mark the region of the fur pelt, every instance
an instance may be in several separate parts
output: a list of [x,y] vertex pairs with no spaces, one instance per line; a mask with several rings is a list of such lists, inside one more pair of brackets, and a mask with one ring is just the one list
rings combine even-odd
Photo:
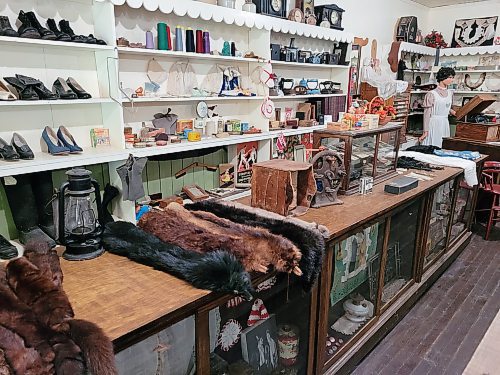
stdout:
[[7,362],[4,351],[1,348],[0,351],[0,375],[13,375],[10,365]]
[[172,274],[190,283],[197,288],[210,290],[218,292],[241,294],[250,299],[253,291],[250,275],[244,269],[240,262],[231,254],[220,250],[205,254],[201,254],[183,249],[179,247],[162,241],[158,238],[127,222],[115,222],[106,225],[103,235],[103,242],[106,249],[110,252],[118,255],[125,256],[132,260]]
[[[50,374],[65,375],[83,375],[92,369],[92,375],[116,375],[114,356],[110,356],[110,347],[112,352],[112,344],[100,329],[93,324],[72,319],[73,313],[70,303],[62,288],[62,272],[57,254],[41,244],[31,244],[25,248],[25,257],[14,260],[8,263],[6,270],[0,267],[0,349],[11,372],[15,374],[40,375]],[[0,357],[0,371],[2,371],[2,363]],[[77,340],[82,347],[76,345]]]
[[210,200],[206,200],[184,206],[189,210],[193,211],[193,213],[200,211],[208,211],[221,218],[225,218],[234,222],[244,224],[255,227],[260,227],[265,228],[275,235],[280,235],[285,237],[291,241],[300,249],[302,256],[300,263],[300,268],[304,274],[301,278],[304,290],[309,291],[314,285],[321,270],[322,262],[325,249],[325,242],[329,235],[328,230],[324,227],[295,218],[285,218],[281,216],[261,209],[255,208],[234,202],[230,202]]
[[289,240],[282,236],[272,234],[266,229],[236,223],[226,219],[220,218],[209,212],[199,211],[192,213],[177,203],[173,202],[162,211],[152,211],[144,215],[138,224],[144,230],[156,236],[165,242],[171,243],[188,250],[205,253],[217,250],[224,250],[233,254],[243,265],[247,271],[267,272],[270,265],[280,272],[294,273],[300,277],[302,273],[298,265],[302,255],[299,249]]

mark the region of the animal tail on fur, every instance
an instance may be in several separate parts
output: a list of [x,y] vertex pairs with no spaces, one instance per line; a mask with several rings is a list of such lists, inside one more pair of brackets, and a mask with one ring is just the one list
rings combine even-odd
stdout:
[[252,298],[251,292],[253,291],[250,275],[244,269],[241,263],[231,254],[221,250],[203,254],[187,251],[179,247],[164,242],[130,223],[121,222],[107,224],[103,236],[103,243],[110,252],[127,257],[132,260],[172,274],[190,283],[197,288],[220,292],[242,294],[248,299]]
[[113,346],[111,342],[102,329],[93,323],[84,320],[74,319],[69,322],[70,326],[70,335],[76,345],[80,347],[84,358],[87,370],[93,375],[117,375],[118,373],[115,364],[115,360]]

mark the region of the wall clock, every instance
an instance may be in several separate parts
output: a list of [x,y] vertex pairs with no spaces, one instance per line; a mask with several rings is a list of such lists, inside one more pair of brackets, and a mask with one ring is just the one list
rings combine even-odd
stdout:
[[197,110],[197,115],[201,118],[206,118],[208,115],[208,106],[206,102],[202,101],[197,104],[196,112]]
[[252,0],[255,5],[257,9],[257,13],[258,13],[275,17],[286,18],[287,14],[287,4],[286,0]]
[[329,5],[315,6],[315,13],[317,20],[317,24],[321,26],[326,27],[326,23],[328,22],[330,28],[339,30],[343,30],[343,27],[341,25],[342,21],[342,17],[344,10],[336,5],[333,4]]
[[288,16],[288,20],[296,22],[303,23],[304,21],[304,16],[302,12],[299,8],[295,8],[291,10]]

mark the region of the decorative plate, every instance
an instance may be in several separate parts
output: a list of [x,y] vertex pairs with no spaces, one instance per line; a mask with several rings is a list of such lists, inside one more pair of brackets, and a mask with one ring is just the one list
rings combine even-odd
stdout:
[[242,328],[239,322],[233,319],[231,319],[226,322],[221,331],[217,343],[217,345],[221,347],[222,350],[227,352],[231,348],[239,341],[240,335]]

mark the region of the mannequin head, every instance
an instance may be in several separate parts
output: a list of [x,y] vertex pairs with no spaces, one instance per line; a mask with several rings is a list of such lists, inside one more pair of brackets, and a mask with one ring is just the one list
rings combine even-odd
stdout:
[[455,73],[454,69],[450,68],[445,67],[441,68],[440,68],[437,74],[436,79],[439,85],[442,86],[446,87],[453,83],[454,77],[455,77]]

